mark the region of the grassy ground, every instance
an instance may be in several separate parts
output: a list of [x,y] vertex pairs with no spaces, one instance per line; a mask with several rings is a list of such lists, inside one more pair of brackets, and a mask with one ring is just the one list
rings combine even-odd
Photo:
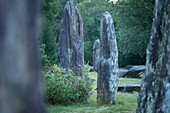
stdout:
[[[137,92],[131,93],[120,93],[120,91],[117,95],[117,99],[116,104],[105,106],[97,106],[96,101],[96,87],[97,81],[95,81],[93,85],[93,93],[87,102],[88,103],[79,103],[71,105],[64,106],[62,105],[49,105],[48,107],[49,113],[135,113],[135,112],[137,105],[137,98],[138,94]],[[141,82],[141,81],[142,80],[138,79],[120,78],[119,81],[120,84],[137,84]],[[90,73],[90,75],[91,78],[96,80],[97,78],[97,76],[95,72]]]
[[140,84],[141,83],[141,79],[127,78],[119,78],[119,84]]

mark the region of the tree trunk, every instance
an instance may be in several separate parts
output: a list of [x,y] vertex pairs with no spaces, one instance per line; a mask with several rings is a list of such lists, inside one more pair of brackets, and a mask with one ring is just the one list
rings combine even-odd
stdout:
[[40,32],[40,0],[0,0],[0,53],[1,57],[0,60],[0,112],[3,113],[46,113],[45,107],[44,100],[42,85],[40,73],[40,62],[38,48],[38,40]]
[[147,51],[147,56],[146,69],[145,76],[142,82],[142,86],[141,91],[139,95],[137,113],[169,113],[170,111],[170,0],[156,0],[155,3],[155,17],[153,20],[151,36]]

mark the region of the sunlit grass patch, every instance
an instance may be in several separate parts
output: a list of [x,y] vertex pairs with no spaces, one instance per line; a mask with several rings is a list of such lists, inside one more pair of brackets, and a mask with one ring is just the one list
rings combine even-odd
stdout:
[[119,78],[119,84],[141,84],[141,79],[129,78]]

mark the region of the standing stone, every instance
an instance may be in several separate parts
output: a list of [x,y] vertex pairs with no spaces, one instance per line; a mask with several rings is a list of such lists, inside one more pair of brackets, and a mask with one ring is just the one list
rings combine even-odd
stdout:
[[40,62],[38,46],[38,40],[40,37],[40,9],[40,0],[0,0],[0,56],[1,54],[0,63],[0,113],[46,113],[43,92],[42,83],[40,73]]
[[97,81],[97,101],[99,105],[110,104],[115,102],[116,101],[116,97],[118,85],[118,77],[119,79],[118,70],[118,51],[117,47],[116,36],[113,21],[111,16],[109,12],[105,12],[102,17],[101,20],[101,28],[100,37],[101,35],[100,42],[100,60],[97,67],[98,76]]
[[156,0],[155,3],[155,16],[153,20],[151,34],[151,36],[147,51],[147,55],[146,70],[145,76],[143,80],[142,85],[141,91],[139,95],[137,113],[170,113],[170,0]]
[[63,68],[67,69],[71,69],[78,75],[82,76],[82,68],[84,65],[84,46],[83,29],[83,23],[82,18],[78,9],[75,5],[72,0],[68,1],[64,9],[63,19],[62,26],[62,31],[60,35],[59,42],[59,52],[60,66]]
[[97,63],[99,62],[100,56],[100,40],[98,39],[96,40],[95,41],[93,47],[93,70],[97,71]]

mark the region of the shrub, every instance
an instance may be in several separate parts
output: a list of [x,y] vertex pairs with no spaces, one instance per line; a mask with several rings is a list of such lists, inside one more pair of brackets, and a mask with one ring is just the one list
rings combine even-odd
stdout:
[[53,104],[68,104],[78,102],[85,102],[88,98],[90,96],[90,92],[92,88],[92,83],[89,78],[88,80],[87,77],[84,77],[84,79],[78,76],[74,76],[74,73],[70,70],[66,73],[65,74],[64,70],[59,68],[58,66],[54,65],[51,69],[48,74],[46,74],[44,78],[45,78],[45,82],[46,96],[48,103]]
[[49,57],[45,52],[46,45],[42,43],[41,45],[40,43],[40,51],[42,60],[42,64],[45,68],[46,67],[50,65]]

